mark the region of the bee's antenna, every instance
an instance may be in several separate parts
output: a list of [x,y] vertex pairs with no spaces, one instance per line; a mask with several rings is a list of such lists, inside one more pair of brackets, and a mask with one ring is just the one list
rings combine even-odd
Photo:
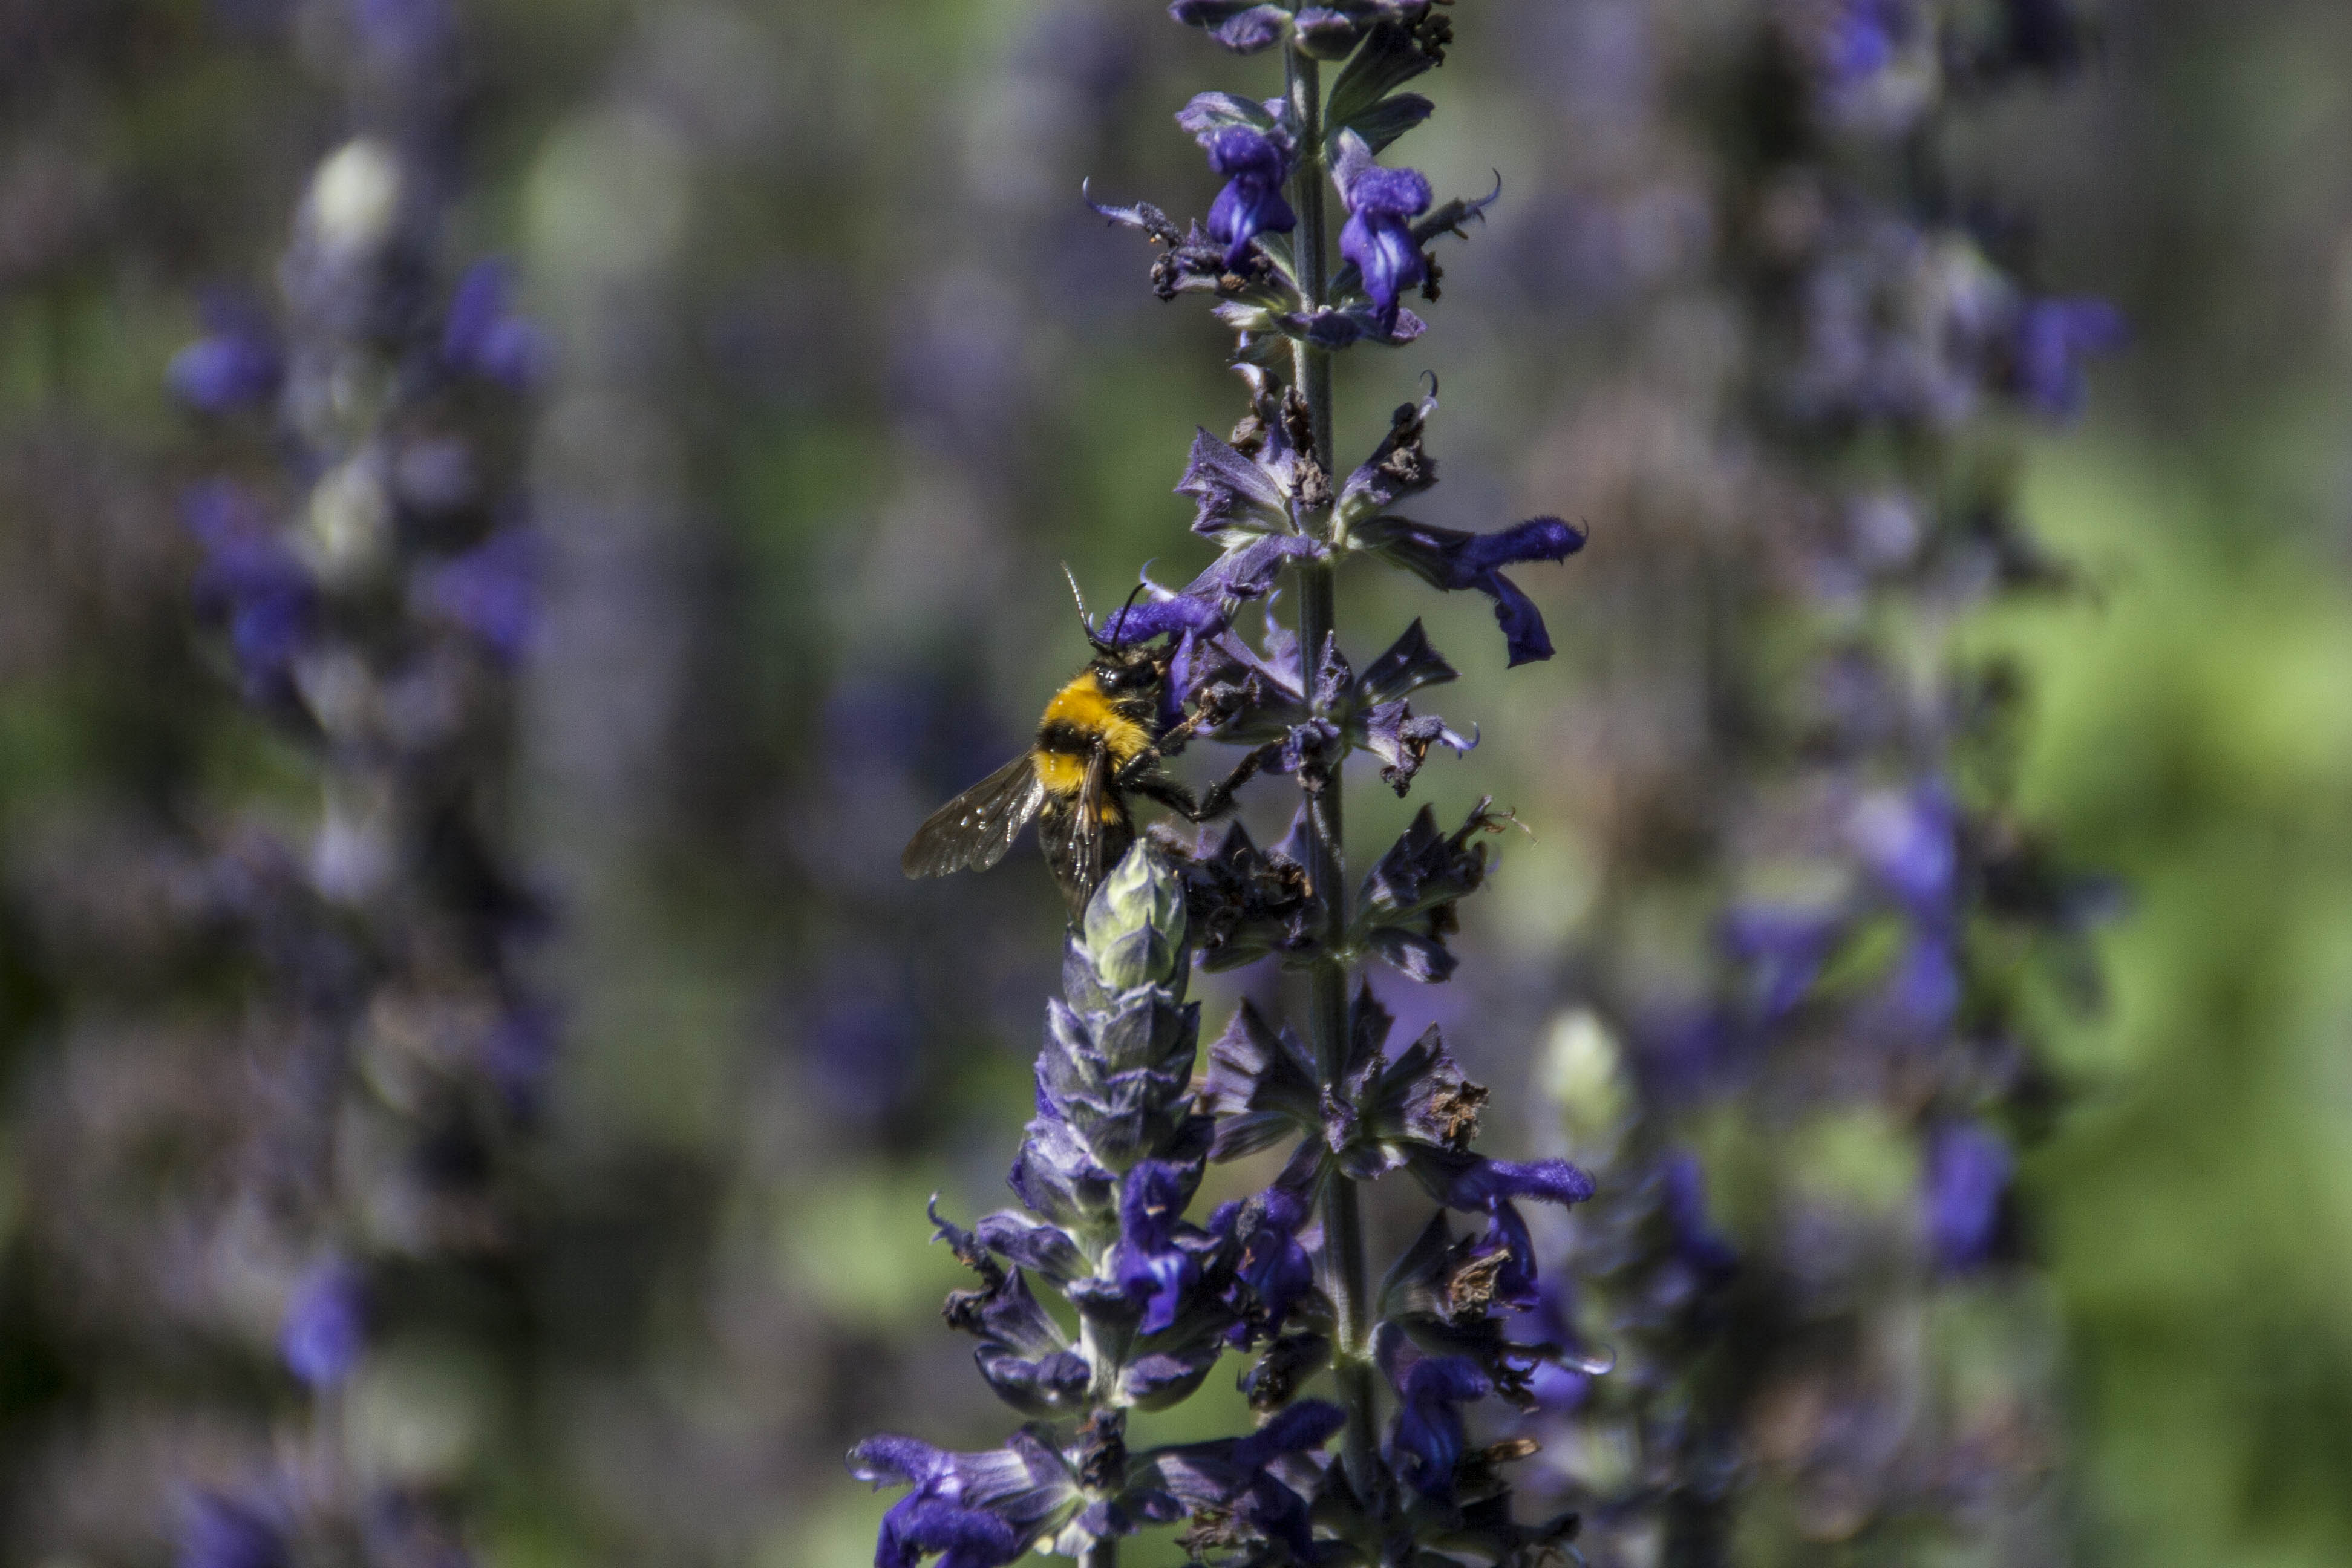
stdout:
[[1099,649],[1106,646],[1102,638],[1097,636],[1085,605],[1082,593],[1074,574],[1066,562],[1062,562],[1061,566],[1073,595],[1080,620],[1083,634],[1089,644]]
[[1118,616],[1113,619],[1111,635],[1108,640],[1114,647],[1119,646],[1125,620],[1133,605],[1143,590],[1145,584],[1139,580],[1129,595]]

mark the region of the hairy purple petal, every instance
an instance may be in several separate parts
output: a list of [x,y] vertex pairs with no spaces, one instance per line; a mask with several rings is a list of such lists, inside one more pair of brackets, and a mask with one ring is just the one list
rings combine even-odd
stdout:
[[1416,1362],[1400,1384],[1400,1408],[1391,1434],[1391,1458],[1401,1477],[1419,1493],[1442,1502],[1450,1502],[1455,1494],[1455,1470],[1467,1450],[1467,1436],[1458,1404],[1486,1397],[1494,1388],[1491,1381],[1474,1361],[1459,1356],[1439,1356]]
[[927,1553],[940,1552],[940,1568],[1003,1568],[1023,1555],[1026,1546],[1007,1521],[992,1512],[961,1506],[942,1499],[919,1494],[901,1500],[885,1513],[875,1559],[876,1568],[913,1568]]
[[1553,649],[1538,609],[1499,568],[1515,563],[1563,561],[1581,549],[1587,537],[1582,530],[1556,517],[1535,518],[1494,533],[1481,534],[1429,525],[1396,516],[1379,516],[1361,522],[1353,530],[1357,545],[1412,572],[1441,589],[1482,591],[1495,600],[1496,617],[1506,635],[1509,666],[1549,658]]
[[1318,1448],[1345,1427],[1346,1412],[1335,1404],[1312,1399],[1297,1401],[1283,1409],[1257,1431],[1234,1442],[1231,1459],[1237,1469],[1258,1470],[1276,1457]]
[[1402,289],[1427,279],[1426,262],[1410,220],[1429,208],[1433,199],[1427,180],[1416,171],[1383,168],[1368,161],[1343,166],[1342,193],[1350,215],[1342,228],[1339,247],[1342,258],[1358,266],[1365,289],[1385,324],[1393,324]]
[[1215,127],[1199,136],[1213,171],[1228,180],[1213,202],[1205,225],[1210,237],[1228,247],[1224,264],[1230,268],[1240,268],[1255,237],[1263,232],[1289,232],[1296,227],[1297,216],[1284,196],[1282,188],[1289,174],[1289,155],[1277,141],[1253,128],[1231,124]]
[[1148,1336],[1171,1327],[1182,1305],[1183,1296],[1199,1279],[1199,1264],[1190,1252],[1176,1245],[1175,1229],[1187,1195],[1185,1178],[1176,1168],[1160,1161],[1143,1161],[1129,1173],[1122,1184],[1116,1279],[1123,1291],[1144,1310],[1139,1331]]
[[1527,1163],[1475,1158],[1452,1182],[1444,1199],[1447,1206],[1464,1210],[1484,1210],[1508,1199],[1524,1198],[1566,1205],[1588,1201],[1596,1190],[1591,1175],[1563,1159],[1554,1158]]

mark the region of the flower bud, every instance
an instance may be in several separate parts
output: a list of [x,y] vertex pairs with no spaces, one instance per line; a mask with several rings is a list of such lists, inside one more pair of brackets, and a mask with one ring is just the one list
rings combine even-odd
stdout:
[[1084,942],[1088,957],[1106,989],[1116,992],[1149,985],[1181,985],[1186,963],[1187,925],[1182,884],[1159,853],[1147,844],[1139,844],[1129,851],[1097,890],[1086,913]]

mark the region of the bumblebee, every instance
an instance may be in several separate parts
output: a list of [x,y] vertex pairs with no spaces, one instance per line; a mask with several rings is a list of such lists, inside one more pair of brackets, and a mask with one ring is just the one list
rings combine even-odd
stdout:
[[920,825],[901,854],[901,869],[910,879],[992,868],[1002,859],[1027,824],[1037,821],[1041,847],[1076,921],[1096,890],[1136,839],[1129,795],[1144,795],[1198,823],[1229,811],[1234,792],[1264,764],[1266,748],[1248,754],[1233,774],[1199,796],[1162,771],[1163,758],[1180,749],[1194,721],[1163,725],[1163,704],[1172,652],[1165,648],[1127,647],[1097,637],[1080,605],[1094,658],[1051,698],[1031,749],[941,806]]

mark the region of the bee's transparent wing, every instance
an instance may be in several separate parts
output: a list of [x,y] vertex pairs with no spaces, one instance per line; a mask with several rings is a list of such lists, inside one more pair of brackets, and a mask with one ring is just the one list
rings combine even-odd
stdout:
[[1082,918],[1087,903],[1109,869],[1134,841],[1124,805],[1116,798],[1109,778],[1114,765],[1106,748],[1097,747],[1089,758],[1080,786],[1074,798],[1048,802],[1039,822],[1041,844],[1064,893],[1074,920]]
[[987,869],[1001,860],[1024,827],[1037,815],[1045,795],[1030,754],[1024,753],[943,805],[919,826],[901,854],[901,869],[909,879],[940,876],[965,869]]

